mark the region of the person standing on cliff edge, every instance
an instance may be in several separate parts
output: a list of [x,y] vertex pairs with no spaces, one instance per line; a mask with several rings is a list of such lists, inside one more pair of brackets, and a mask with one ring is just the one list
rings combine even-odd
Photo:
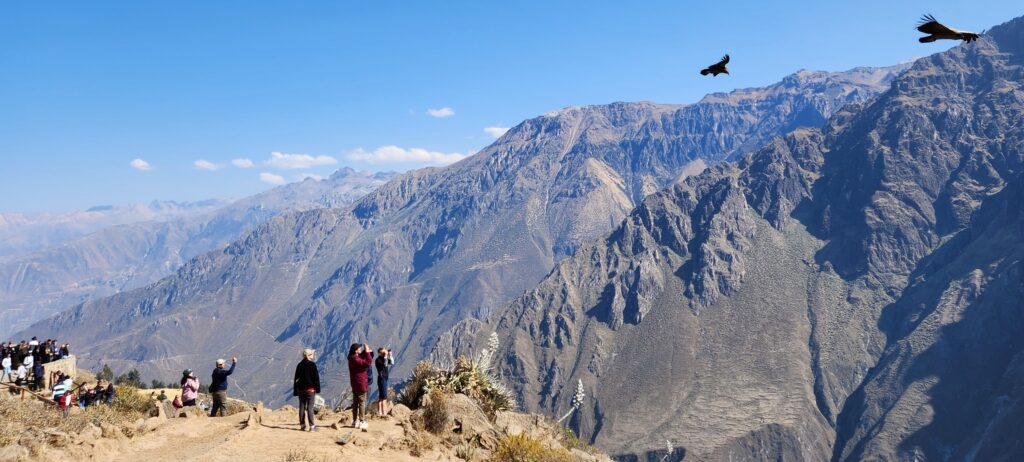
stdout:
[[309,423],[309,432],[318,432],[314,419],[315,415],[314,407],[316,396],[321,391],[318,368],[314,361],[315,351],[307,348],[302,351],[303,358],[296,367],[293,386],[293,395],[299,397],[299,421],[301,430],[305,432],[307,416]]
[[353,396],[353,427],[367,430],[368,426],[365,420],[365,408],[369,388],[368,379],[368,371],[373,364],[373,353],[370,347],[365,344],[351,344],[348,357],[348,365]]
[[216,367],[213,372],[210,387],[210,391],[213,403],[211,409],[210,417],[215,417],[219,411],[221,416],[224,416],[225,406],[227,398],[227,392],[228,384],[227,377],[232,374],[237,363],[237,357],[233,357],[231,369],[225,369],[225,359],[218,359],[216,363]]

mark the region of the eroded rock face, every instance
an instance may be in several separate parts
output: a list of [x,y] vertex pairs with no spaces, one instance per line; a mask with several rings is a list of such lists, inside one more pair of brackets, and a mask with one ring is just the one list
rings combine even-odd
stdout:
[[[845,104],[863,101],[885,88],[900,68],[833,74],[805,72],[771,87],[710,96],[704,101],[689,106],[629,103],[569,108],[523,122],[480,153],[449,167],[418,170],[399,176],[349,207],[308,211],[273,218],[221,251],[198,255],[167,278],[145,288],[86,303],[31,328],[35,336],[44,333],[77,344],[83,363],[110,361],[139,368],[145,376],[164,376],[212,357],[236,355],[243,359],[233,378],[243,398],[274,402],[291,397],[287,382],[265,379],[278,376],[282,363],[291,364],[303,345],[318,348],[322,374],[345,374],[343,359],[351,342],[362,341],[393,346],[401,355],[395,376],[406,374],[444,331],[463,319],[483,317],[533,286],[561,259],[616,227],[645,196],[696,172],[702,163],[715,164],[751,144],[758,144],[784,131],[819,120]],[[740,267],[708,252],[703,258],[717,265],[703,277],[703,284],[728,290],[737,283],[730,268]],[[624,269],[621,276],[654,294],[665,277],[649,263]],[[619,323],[635,322],[647,313],[651,300],[621,296],[620,306],[607,310]],[[714,240],[728,238],[737,224],[728,221],[716,222]]]
[[571,424],[601,448],[626,457],[653,458],[669,439],[695,460],[836,460],[999,457],[1010,460],[1024,458],[1024,448],[1007,438],[1020,418],[1022,303],[1020,194],[1024,156],[1024,18],[996,27],[980,41],[919,60],[875,100],[839,111],[823,129],[796,130],[732,165],[721,165],[645,199],[607,239],[584,247],[560,264],[537,286],[485,321],[465,321],[443,337],[435,354],[445,356],[481,346],[493,330],[501,337],[500,372],[529,409],[557,416],[566,411],[577,380],[582,380],[591,398]]

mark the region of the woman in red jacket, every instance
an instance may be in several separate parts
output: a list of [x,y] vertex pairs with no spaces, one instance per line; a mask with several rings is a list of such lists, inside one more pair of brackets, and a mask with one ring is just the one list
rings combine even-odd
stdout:
[[351,344],[348,357],[348,365],[353,396],[353,427],[365,430],[369,427],[365,421],[365,407],[368,390],[368,376],[367,372],[373,363],[373,355],[372,350],[367,344]]

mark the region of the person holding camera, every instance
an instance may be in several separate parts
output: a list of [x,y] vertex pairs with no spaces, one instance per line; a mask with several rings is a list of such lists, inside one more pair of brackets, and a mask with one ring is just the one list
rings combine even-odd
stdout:
[[378,355],[375,361],[375,366],[377,373],[377,387],[378,391],[377,414],[381,416],[387,415],[389,403],[388,396],[388,382],[390,369],[394,364],[394,359],[393,350],[381,347],[378,351]]
[[373,353],[370,347],[366,344],[351,344],[348,357],[348,365],[353,396],[353,427],[367,431],[368,425],[365,420],[365,409],[367,402],[367,396],[369,387],[368,380],[368,372],[373,363]]
[[213,403],[211,409],[210,417],[215,417],[218,413],[222,416],[224,416],[227,399],[228,380],[228,376],[232,374],[237,363],[237,357],[233,357],[231,369],[225,369],[225,359],[218,359],[216,362],[216,368],[213,370],[211,383],[209,389]]

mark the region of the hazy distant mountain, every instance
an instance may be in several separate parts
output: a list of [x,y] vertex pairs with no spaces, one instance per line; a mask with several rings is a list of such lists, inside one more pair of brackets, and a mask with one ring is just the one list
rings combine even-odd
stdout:
[[239,355],[246,364],[234,375],[242,393],[272,401],[290,398],[290,386],[279,378],[282,367],[290,367],[299,346],[312,345],[321,351],[320,363],[330,392],[342,383],[339,363],[350,342],[358,340],[390,345],[400,352],[397,376],[405,373],[435,342],[438,335],[462,319],[487,315],[537,283],[555,264],[582,244],[609,232],[646,196],[697,170],[694,165],[719,163],[749,144],[755,144],[801,124],[819,121],[844,104],[864,101],[883,89],[900,69],[861,69],[839,74],[801,72],[771,87],[718,95],[689,106],[642,103],[618,103],[565,109],[523,122],[478,154],[445,168],[423,169],[399,176],[346,209],[315,210],[276,217],[222,251],[201,255],[184,265],[175,275],[146,288],[87,303],[32,327],[29,331],[74,340],[86,364],[108,361],[118,367],[139,367],[146,374],[170,374],[186,366],[196,367],[216,356]]
[[115,206],[98,206],[87,209],[56,213],[25,214],[21,213],[0,213],[0,261],[48,247],[54,246],[101,229],[118,225],[149,221],[162,221],[205,213],[224,206],[230,202],[219,200],[208,200],[197,202],[154,201],[150,203]]
[[528,408],[554,416],[567,411],[577,380],[582,380],[591,397],[570,423],[595,445],[629,459],[660,460],[667,439],[679,449],[671,459],[702,460],[1024,460],[1020,431],[1024,410],[1024,159],[1024,17],[993,29],[976,42],[919,60],[874,101],[842,110],[821,130],[804,128],[771,142],[736,165],[721,165],[648,198],[612,234],[562,262],[536,287],[484,322],[467,321],[445,336],[436,354],[446,356],[498,331],[500,371]]
[[0,263],[0,338],[75,304],[149,284],[173,273],[186,261],[199,254],[223,247],[257,225],[284,212],[347,205],[384,183],[395,174],[358,172],[346,168],[323,180],[310,179],[286,185],[216,208],[204,209],[202,214],[187,214],[162,221],[151,221],[108,227],[78,238]]

